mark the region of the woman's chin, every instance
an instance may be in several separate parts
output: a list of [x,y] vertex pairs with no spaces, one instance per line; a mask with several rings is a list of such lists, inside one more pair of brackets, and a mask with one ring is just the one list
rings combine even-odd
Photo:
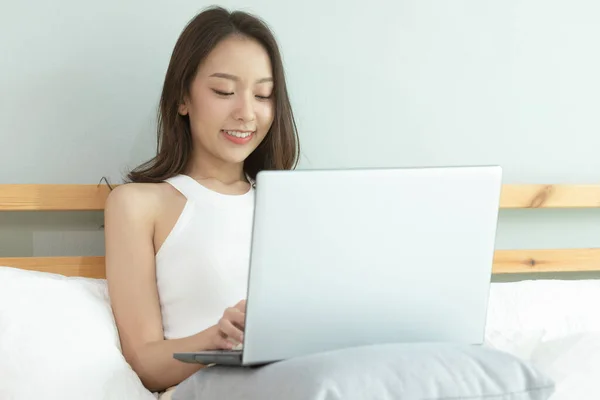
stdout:
[[220,157],[223,161],[229,164],[239,164],[244,162],[248,157],[256,148],[253,146],[245,146],[237,149],[227,149],[221,152]]

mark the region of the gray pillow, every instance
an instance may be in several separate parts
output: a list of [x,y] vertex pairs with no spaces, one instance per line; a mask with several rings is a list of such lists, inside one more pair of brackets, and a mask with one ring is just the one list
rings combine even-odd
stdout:
[[204,400],[264,400],[268,399],[309,400],[421,399],[434,400],[547,400],[555,390],[552,380],[525,362],[509,354],[485,347],[442,344],[389,344],[350,348],[305,356],[254,368],[215,366],[204,368],[180,384],[173,395],[173,400],[199,399]]

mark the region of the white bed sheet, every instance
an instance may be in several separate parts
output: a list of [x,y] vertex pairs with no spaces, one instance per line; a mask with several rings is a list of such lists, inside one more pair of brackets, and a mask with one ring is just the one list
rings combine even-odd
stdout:
[[[556,393],[550,400],[575,400],[600,399],[600,287],[600,280],[563,281],[559,280],[538,280],[506,283],[495,283],[491,286],[486,339],[488,345],[509,352],[529,361],[552,377],[556,383]],[[48,371],[57,372],[56,360],[66,363],[65,352],[56,347],[58,342],[73,355],[73,366],[80,359],[76,347],[88,348],[86,342],[93,339],[95,348],[101,349],[105,364],[122,372],[120,379],[107,378],[120,385],[129,382],[133,392],[139,392],[138,397],[156,398],[148,392],[142,394],[141,384],[136,381],[120,356],[116,328],[110,313],[105,282],[85,279],[73,279],[0,267],[0,297],[1,301],[0,324],[0,347],[6,347],[2,352],[7,359],[8,346],[11,342],[20,343],[19,361],[28,363],[23,348],[37,360],[34,364],[48,379]],[[75,313],[89,322],[82,324],[71,317]],[[44,354],[49,367],[45,368],[38,354]],[[96,384],[99,380],[97,365],[92,379]],[[1,377],[21,370],[5,370]],[[44,351],[35,354],[36,346],[43,347]],[[24,380],[30,379],[32,371],[28,366],[28,376]],[[61,399],[69,398],[68,394],[61,394]],[[67,337],[73,339],[68,343],[63,343]],[[42,324],[48,319],[53,320],[47,325]],[[51,351],[61,354],[57,359]],[[43,299],[42,304],[35,299]]]
[[509,352],[529,361],[552,377],[556,383],[556,392],[550,400],[575,400],[600,399],[600,311],[600,280],[533,280],[519,282],[493,283],[491,288],[486,339],[488,345]]

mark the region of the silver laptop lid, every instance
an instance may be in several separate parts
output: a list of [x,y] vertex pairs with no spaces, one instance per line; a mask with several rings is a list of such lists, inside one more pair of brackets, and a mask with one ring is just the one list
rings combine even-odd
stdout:
[[342,347],[392,342],[445,342],[477,344],[484,340],[490,280],[501,189],[502,172],[499,166],[471,167],[282,171],[262,172],[258,175],[243,360],[244,364],[258,364]]

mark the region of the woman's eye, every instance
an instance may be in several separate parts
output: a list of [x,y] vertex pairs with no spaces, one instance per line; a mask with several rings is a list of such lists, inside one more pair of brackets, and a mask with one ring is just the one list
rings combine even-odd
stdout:
[[214,89],[213,88],[213,92],[214,92],[219,95],[224,96],[228,96],[233,95],[233,92],[229,93],[231,92],[225,92]]
[[[227,92],[215,89],[212,89],[214,93],[215,93],[220,96],[227,97],[227,96],[231,96],[235,93],[233,92]],[[266,96],[256,95],[255,97],[261,100],[267,100],[271,98],[271,95]]]

